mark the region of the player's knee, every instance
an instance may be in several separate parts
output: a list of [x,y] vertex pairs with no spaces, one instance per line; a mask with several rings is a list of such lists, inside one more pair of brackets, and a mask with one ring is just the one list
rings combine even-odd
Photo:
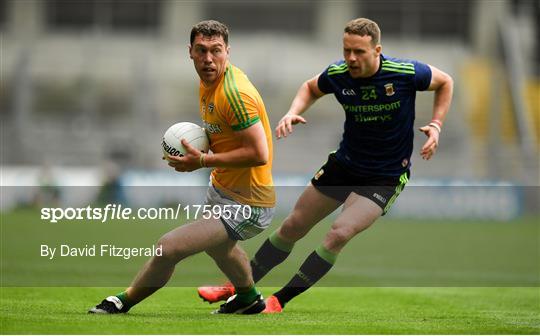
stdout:
[[172,263],[176,263],[189,256],[189,253],[180,247],[178,243],[167,234],[166,234],[160,238],[157,243],[157,247],[161,247],[161,252],[162,250],[161,256],[158,256],[160,260],[167,261]]
[[355,235],[354,231],[346,227],[335,227],[333,226],[331,230],[327,233],[325,241],[328,248],[332,250],[338,250],[345,246],[350,239]]
[[300,213],[293,211],[284,221],[282,225],[281,225],[279,229],[279,233],[280,237],[290,242],[295,242],[305,236],[307,232],[302,225],[302,221]]

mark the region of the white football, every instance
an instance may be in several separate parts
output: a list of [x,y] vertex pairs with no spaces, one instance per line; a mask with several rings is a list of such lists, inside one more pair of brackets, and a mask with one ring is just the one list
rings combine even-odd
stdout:
[[189,144],[202,152],[208,153],[209,147],[209,142],[207,134],[203,128],[196,124],[188,122],[181,122],[173,125],[167,129],[163,136],[162,145],[162,149],[165,156],[169,155],[174,156],[183,156],[187,151],[181,143],[181,139],[186,139]]

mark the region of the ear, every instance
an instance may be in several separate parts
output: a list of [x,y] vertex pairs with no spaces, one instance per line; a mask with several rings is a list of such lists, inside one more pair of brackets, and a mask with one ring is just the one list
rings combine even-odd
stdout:
[[190,43],[188,46],[188,51],[190,59],[193,59],[191,52],[192,52],[192,47]]
[[381,54],[382,50],[382,46],[381,44],[377,44],[375,48],[375,51],[378,57]]

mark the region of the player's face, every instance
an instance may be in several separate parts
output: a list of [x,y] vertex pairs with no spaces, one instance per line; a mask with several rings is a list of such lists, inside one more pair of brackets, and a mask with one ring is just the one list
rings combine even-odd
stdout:
[[229,56],[229,48],[224,41],[222,36],[205,36],[201,34],[197,34],[194,39],[193,44],[189,46],[189,50],[190,58],[193,60],[196,71],[203,83],[208,86],[214,84],[216,80],[218,80],[225,71]]
[[364,78],[372,76],[377,72],[379,64],[379,58],[382,48],[380,44],[373,46],[371,42],[372,38],[368,35],[362,36],[355,34],[344,33],[343,42],[343,46],[344,58],[348,66],[351,77],[356,78]]

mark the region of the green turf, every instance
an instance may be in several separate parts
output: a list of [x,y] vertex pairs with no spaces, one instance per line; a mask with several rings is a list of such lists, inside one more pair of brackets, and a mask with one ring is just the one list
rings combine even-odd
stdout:
[[[540,222],[532,218],[517,219],[511,222],[471,221],[424,221],[383,218],[372,227],[351,240],[338,258],[336,265],[320,284],[325,287],[344,286],[352,287],[365,286],[413,287],[422,286],[451,287],[519,287],[540,285]],[[40,244],[46,244],[57,247],[62,244],[78,247],[87,245],[112,244],[122,247],[147,247],[155,243],[163,233],[179,225],[171,221],[114,221],[103,223],[79,220],[54,223],[42,222],[36,209],[1,214],[1,247],[2,261],[0,265],[2,286],[11,287],[56,287],[67,286],[97,287],[126,286],[148,258],[136,257],[127,260],[117,257],[58,257],[53,260],[40,256]],[[271,287],[284,285],[303,261],[321,242],[330,225],[330,221],[325,221],[316,226],[309,234],[297,244],[289,258],[262,281],[261,285]],[[208,256],[199,254],[181,262],[170,284],[179,287],[196,286],[202,283],[212,283],[221,279],[222,275]],[[262,242],[281,223],[278,217],[269,229],[256,237],[241,243],[249,255],[253,255]]]
[[[147,258],[66,257],[52,260],[38,256],[40,244],[66,244],[75,245],[113,243],[122,246],[149,246],[164,233],[178,224],[173,222],[112,221],[107,223],[77,221],[52,224],[40,220],[35,209],[0,214],[1,258],[1,333],[156,334],[358,334],[366,333],[385,334],[540,334],[540,224],[536,218],[523,218],[508,222],[472,221],[425,221],[384,218],[350,242],[340,255],[334,268],[320,283],[321,287],[315,288],[293,301],[283,314],[275,316],[213,316],[208,313],[215,308],[199,302],[194,289],[197,285],[222,281],[223,277],[209,257],[203,254],[189,258],[179,264],[169,286],[136,307],[126,316],[88,316],[85,311],[106,296],[117,293],[128,284]],[[321,223],[295,247],[291,256],[260,283],[260,287],[278,287],[287,281],[310,252],[320,243],[331,221]],[[277,217],[268,231],[242,244],[251,256],[280,221]],[[263,294],[270,295],[271,289],[263,288]]]
[[[135,307],[126,315],[107,316],[86,314],[86,309],[103,297],[111,293],[111,289],[97,288],[4,288],[2,292],[1,325],[2,333],[79,334],[405,334],[540,334],[540,294],[537,288],[316,288],[292,301],[282,314],[249,316],[211,316],[210,311],[216,307],[200,302],[193,288],[165,288],[146,301]],[[270,293],[270,289],[264,287],[263,292]]]

